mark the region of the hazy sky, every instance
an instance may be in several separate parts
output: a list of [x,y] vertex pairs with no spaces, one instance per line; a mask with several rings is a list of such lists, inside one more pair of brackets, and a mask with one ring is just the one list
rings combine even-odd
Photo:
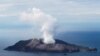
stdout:
[[45,12],[46,13],[53,16],[53,17],[57,18],[58,22],[58,25],[59,31],[65,31],[65,30],[69,31],[73,31],[80,30],[78,31],[91,30],[96,31],[100,30],[100,24],[99,26],[100,22],[100,1],[98,0],[0,0],[0,29],[1,33],[0,31],[1,35],[3,33],[16,33],[21,35],[22,33],[24,36],[25,32],[31,32],[27,34],[29,34],[33,31],[29,30],[34,28],[36,29],[35,27],[27,23],[23,22],[20,21],[20,14],[25,11],[29,10],[33,8],[38,8]]

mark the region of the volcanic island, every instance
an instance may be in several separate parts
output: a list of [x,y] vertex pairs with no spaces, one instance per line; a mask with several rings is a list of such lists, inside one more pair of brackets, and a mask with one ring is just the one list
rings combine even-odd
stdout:
[[27,40],[22,40],[11,46],[9,46],[3,50],[12,51],[16,51],[29,52],[44,52],[57,53],[68,53],[79,52],[86,51],[84,52],[91,51],[89,52],[93,51],[97,51],[97,48],[91,48],[77,45],[68,43],[64,41],[57,39],[55,39],[55,43],[53,44],[47,44],[43,43],[43,40],[41,39],[31,39]]

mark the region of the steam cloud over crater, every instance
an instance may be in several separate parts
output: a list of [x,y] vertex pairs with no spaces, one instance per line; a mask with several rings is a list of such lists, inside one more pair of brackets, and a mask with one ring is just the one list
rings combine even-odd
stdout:
[[37,8],[31,8],[33,9],[29,9],[29,10],[22,13],[21,16],[21,20],[27,22],[32,22],[32,25],[34,23],[38,25],[38,23],[40,27],[41,25],[41,29],[40,30],[39,28],[40,32],[42,32],[43,43],[44,42],[46,44],[51,44],[55,43],[55,41],[53,37],[54,37],[54,33],[56,25],[56,18],[52,17],[52,16],[45,13],[39,9]]

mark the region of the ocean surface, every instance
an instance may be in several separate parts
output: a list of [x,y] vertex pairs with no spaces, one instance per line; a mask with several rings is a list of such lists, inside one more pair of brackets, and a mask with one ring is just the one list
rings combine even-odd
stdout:
[[[20,40],[24,39],[23,38],[17,37],[2,37],[4,36],[0,37],[0,56],[100,56],[100,32],[61,32],[63,33],[59,33],[54,37],[59,39],[73,44],[74,44],[90,47],[95,47],[99,50],[96,52],[83,52],[69,53],[65,53],[68,55],[64,55],[64,53],[32,53],[20,52],[12,51],[8,51],[2,50],[8,46],[12,45],[19,41]],[[26,39],[28,39],[27,37]]]

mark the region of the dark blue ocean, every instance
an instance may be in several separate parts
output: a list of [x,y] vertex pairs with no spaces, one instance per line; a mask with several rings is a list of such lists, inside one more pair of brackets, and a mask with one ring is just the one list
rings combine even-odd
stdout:
[[[99,50],[96,52],[81,52],[71,53],[67,53],[67,55],[65,55],[62,53],[30,53],[20,52],[12,51],[8,51],[2,50],[8,46],[12,45],[20,40],[23,40],[23,38],[17,37],[5,37],[1,36],[0,39],[0,56],[100,56],[100,32],[95,31],[94,33],[94,31],[88,32],[84,32],[86,31],[82,32],[63,32],[56,34],[55,38],[57,38],[64,41],[74,44],[80,45],[83,46],[91,47],[95,47]],[[27,37],[26,39],[28,39]]]

